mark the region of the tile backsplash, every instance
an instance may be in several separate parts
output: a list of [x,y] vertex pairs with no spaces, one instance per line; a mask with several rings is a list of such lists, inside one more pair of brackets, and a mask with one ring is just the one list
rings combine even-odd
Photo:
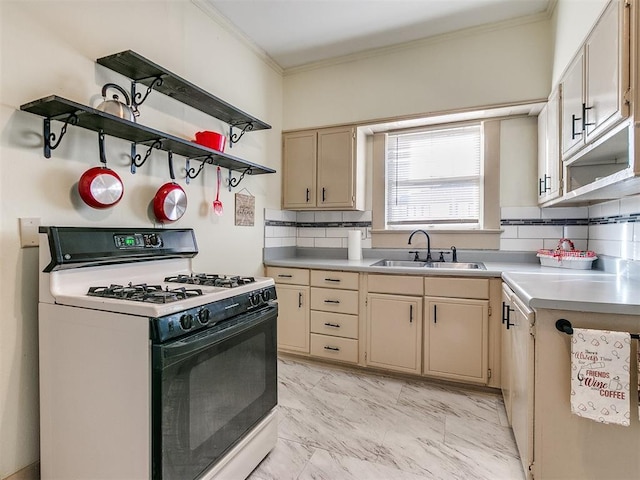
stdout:
[[[501,207],[501,233],[500,250],[509,251],[535,251],[541,248],[555,248],[560,238],[570,238],[577,249],[594,251],[598,254],[640,261],[640,195],[586,207],[567,207],[549,208],[527,207]],[[359,229],[362,233],[362,248],[371,248],[371,212],[346,211],[342,212],[299,212],[265,209],[264,244],[266,248],[294,246],[302,247],[347,248],[348,230]]]

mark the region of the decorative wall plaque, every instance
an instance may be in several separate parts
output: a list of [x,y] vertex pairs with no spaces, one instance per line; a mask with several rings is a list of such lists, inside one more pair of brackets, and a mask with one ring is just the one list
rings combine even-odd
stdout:
[[238,193],[235,196],[235,225],[240,226],[254,226],[255,212],[255,196]]

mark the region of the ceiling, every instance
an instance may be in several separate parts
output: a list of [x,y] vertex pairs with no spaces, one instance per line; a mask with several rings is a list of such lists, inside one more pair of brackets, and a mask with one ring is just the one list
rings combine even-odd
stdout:
[[241,32],[263,50],[283,69],[287,69],[311,63],[418,40],[458,30],[547,12],[554,0],[205,0]]

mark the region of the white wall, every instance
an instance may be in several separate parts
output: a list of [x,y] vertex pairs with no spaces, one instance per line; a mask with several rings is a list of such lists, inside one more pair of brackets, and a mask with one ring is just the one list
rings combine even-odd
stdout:
[[[279,170],[282,109],[282,75],[188,0],[68,1],[1,0],[0,5],[1,57],[0,93],[0,303],[3,309],[0,325],[0,479],[38,460],[37,287],[37,250],[19,247],[18,217],[40,217],[42,225],[155,226],[149,206],[156,189],[169,179],[166,155],[157,151],[135,176],[128,172],[129,143],[106,137],[108,165],[119,173],[125,184],[125,196],[116,207],[99,212],[83,205],[76,192],[76,183],[83,172],[99,163],[97,134],[72,126],[50,160],[42,155],[42,120],[37,116],[19,111],[20,105],[53,93],[85,105],[97,105],[102,84],[112,80],[129,89],[126,79],[94,63],[96,58],[129,49],[137,52],[273,126],[272,130],[248,133],[231,151],[233,155]],[[200,250],[194,265],[197,270],[230,273],[260,274],[263,242],[263,209],[280,207],[280,174],[248,177],[236,191],[221,193],[226,213],[220,218],[211,213],[216,171],[209,167],[187,187],[183,179],[184,158],[175,157],[176,173],[190,200],[186,215],[172,226],[195,228]],[[188,139],[198,130],[227,130],[227,125],[155,92],[141,108],[139,123]],[[255,227],[234,227],[234,193],[245,186],[256,198]],[[57,134],[62,124],[53,121],[53,131]]]
[[362,121],[546,98],[550,92],[551,62],[551,43],[548,20],[538,22],[504,26],[493,29],[476,29],[445,36],[369,56],[355,57],[351,60],[322,67],[286,72],[284,80],[284,130]]
[[500,207],[537,205],[537,195],[535,179],[537,175],[537,117],[528,117],[501,121],[500,127]]
[[552,84],[556,84],[565,69],[578,50],[609,0],[558,0],[551,21],[551,33],[554,40],[552,72]]

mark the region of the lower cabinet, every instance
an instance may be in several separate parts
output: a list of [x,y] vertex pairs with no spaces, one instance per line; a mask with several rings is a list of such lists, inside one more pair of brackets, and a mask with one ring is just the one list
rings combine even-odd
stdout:
[[273,278],[276,284],[276,292],[278,299],[277,340],[277,345],[279,350],[308,354],[310,350],[310,289],[309,285],[310,279],[309,270],[292,268],[269,267],[266,272],[268,276]]
[[487,364],[488,330],[488,301],[482,300],[439,298],[425,297],[424,302],[425,307],[424,374],[459,380],[486,383],[488,372]]
[[421,374],[422,314],[422,299],[408,296],[379,294],[368,294],[367,299],[368,326],[367,349],[367,364],[372,366],[409,373]]
[[287,350],[304,353],[309,353],[310,349],[309,338],[309,286],[281,285],[277,285],[278,307],[277,343],[279,349]]

